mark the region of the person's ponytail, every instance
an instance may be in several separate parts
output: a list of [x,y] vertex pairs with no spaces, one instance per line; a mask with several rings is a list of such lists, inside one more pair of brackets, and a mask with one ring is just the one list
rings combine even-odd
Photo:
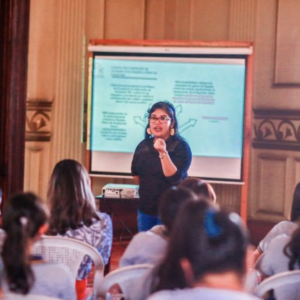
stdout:
[[27,294],[30,290],[35,280],[33,272],[31,268],[30,259],[30,242],[33,242],[34,238],[36,237],[41,226],[47,222],[47,214],[41,201],[33,193],[17,194],[11,198],[3,215],[3,228],[7,234],[3,245],[2,256],[5,272],[5,277],[10,291],[22,294]]
[[26,227],[28,226],[28,219],[22,216],[17,219],[13,220],[10,224],[6,229],[6,237],[5,242],[3,246],[2,255],[4,265],[6,273],[6,277],[10,291],[18,293],[27,294],[34,281],[34,276],[29,263],[27,251],[28,240],[28,236]]

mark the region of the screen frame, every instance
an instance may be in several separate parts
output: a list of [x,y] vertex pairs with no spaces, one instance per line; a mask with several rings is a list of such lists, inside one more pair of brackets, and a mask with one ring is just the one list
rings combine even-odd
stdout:
[[[249,57],[252,53],[252,47],[248,44],[242,43],[243,47],[239,43],[239,47],[229,47],[228,43],[225,47],[216,47],[211,44],[212,47],[171,47],[168,45],[156,45],[148,47],[120,45],[106,45],[104,44],[96,45],[97,42],[92,42],[88,49],[90,51],[89,82],[89,97],[88,113],[90,113],[92,108],[91,103],[93,95],[91,90],[93,77],[92,75],[94,58],[100,55],[102,57],[120,57],[140,58],[144,57],[163,58],[198,58],[241,59],[245,60],[246,73],[245,86],[244,115],[246,115],[247,91],[247,85],[248,61]],[[244,148],[245,140],[244,136],[246,123],[244,117],[243,132],[243,146],[241,163],[240,178],[238,179],[232,179],[200,177],[209,181],[235,183],[244,184],[244,179],[243,175],[245,165],[243,161],[244,155]],[[130,178],[132,174],[121,172],[91,171],[92,159],[91,153],[89,153],[89,157],[87,167],[91,176],[115,177]],[[87,150],[90,152],[90,136],[91,115],[89,115],[88,122],[88,131]]]
[[[253,42],[233,41],[210,41],[188,40],[136,40],[104,39],[95,39],[90,41],[89,46],[89,59],[90,61],[93,54],[93,47],[105,46],[106,47],[136,47],[143,48],[154,47],[177,48],[186,47],[190,49],[196,47],[203,48],[203,52],[213,48],[216,53],[221,49],[226,51],[227,48],[236,49],[236,51],[247,51],[246,55],[248,55],[247,62],[246,82],[244,114],[243,154],[242,167],[242,182],[225,182],[221,181],[216,183],[223,184],[227,184],[240,185],[241,192],[240,213],[243,220],[247,220],[248,195],[249,187],[250,158],[251,142],[252,99],[253,87],[253,67],[254,63],[253,46]],[[89,75],[88,86],[88,106],[91,99],[91,78]],[[102,177],[124,178],[123,176],[109,175],[90,174],[91,176]],[[89,170],[90,160],[90,152],[87,148],[86,155],[86,166]],[[90,118],[90,112],[88,108],[87,115],[87,124],[89,124]],[[89,138],[89,134],[87,131],[87,141]],[[216,182],[207,180],[210,182]]]

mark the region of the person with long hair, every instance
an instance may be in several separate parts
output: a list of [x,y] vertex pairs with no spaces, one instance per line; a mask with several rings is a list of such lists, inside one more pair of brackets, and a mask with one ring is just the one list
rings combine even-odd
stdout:
[[164,101],[153,104],[146,114],[148,121],[145,131],[145,138],[137,147],[133,157],[131,169],[135,181],[139,186],[139,192],[140,198],[137,219],[139,231],[146,231],[157,225],[161,224],[158,214],[158,205],[159,199],[163,192],[173,185],[177,185],[180,181],[187,177],[187,172],[190,166],[192,156],[190,148],[187,142],[179,135],[177,118],[175,108],[170,102]]
[[300,183],[298,183],[294,189],[292,206],[290,216],[290,220],[285,220],[280,222],[273,227],[264,238],[260,242],[257,248],[254,252],[254,256],[255,260],[257,260],[259,256],[267,250],[270,243],[274,238],[283,234],[286,235],[291,236],[296,229],[299,228],[300,220]]
[[[70,159],[66,159],[57,163],[52,173],[47,194],[50,207],[50,212],[49,234],[63,236],[80,240],[89,244],[96,248],[103,258],[104,264],[108,263],[110,256],[113,236],[112,229],[112,222],[109,216],[96,210],[95,199],[90,186],[90,180],[86,169],[77,161]],[[83,297],[87,283],[87,278],[92,266],[92,262],[90,258],[86,256],[81,264],[77,278],[76,287],[79,300]]]
[[189,189],[193,192],[199,197],[205,197],[209,200],[215,203],[217,199],[216,194],[212,186],[207,182],[201,179],[194,177],[190,177],[185,179],[180,182],[179,186],[182,187]]
[[184,299],[198,299],[205,300],[210,299],[229,300],[242,299],[253,300],[257,298],[244,292],[243,286],[247,268],[248,239],[247,234],[239,216],[234,213],[226,213],[225,211],[212,207],[206,201],[188,201],[182,208],[176,220],[171,236],[168,249],[165,258],[155,271],[156,275],[153,281],[152,295],[147,299],[151,300]]
[[119,264],[120,268],[129,265],[146,263],[155,264],[161,261],[165,253],[176,216],[177,215],[182,204],[191,199],[196,199],[195,195],[190,190],[180,187],[171,187],[162,194],[159,205],[159,214],[163,225],[157,225],[147,232],[140,232],[135,235],[128,245],[120,260]]
[[71,272],[66,266],[61,264],[47,263],[40,257],[30,255],[32,246],[48,228],[48,216],[46,208],[38,197],[32,193],[16,194],[10,199],[4,212],[2,225],[6,235],[2,250],[2,258],[4,266],[4,279],[2,285],[3,293],[33,294],[56,297],[61,299],[72,300],[76,300],[75,285]]
[[[291,236],[287,235],[281,235],[274,238],[270,243],[267,250],[265,252],[259,265],[259,269],[262,273],[264,277],[271,276],[282,272],[296,270],[300,270],[300,228],[297,228]],[[284,299],[295,300],[299,299],[300,291],[300,287],[295,289],[295,287],[291,288],[283,288],[279,288],[275,289],[275,299]]]

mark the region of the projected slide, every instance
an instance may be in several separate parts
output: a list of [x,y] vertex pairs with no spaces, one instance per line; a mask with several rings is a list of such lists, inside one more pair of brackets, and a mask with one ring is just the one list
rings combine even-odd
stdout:
[[91,138],[90,150],[97,152],[133,153],[137,145],[143,138],[147,120],[144,116],[148,108],[155,102],[166,100],[171,101],[175,106],[179,123],[179,133],[189,142],[194,157],[207,157],[238,158],[239,163],[242,156],[243,140],[243,121],[245,77],[245,59],[237,59],[231,63],[218,63],[218,59],[211,59],[204,63],[195,63],[163,61],[152,61],[123,59],[112,59],[102,58],[95,56],[93,70],[91,126],[90,138]]

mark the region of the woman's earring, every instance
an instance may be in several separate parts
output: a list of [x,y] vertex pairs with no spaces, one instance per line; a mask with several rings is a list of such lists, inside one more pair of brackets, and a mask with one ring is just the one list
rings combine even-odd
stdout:
[[170,133],[171,137],[172,136],[176,133],[175,132],[174,128],[171,128]]
[[147,132],[150,136],[152,133],[150,128],[147,128]]

